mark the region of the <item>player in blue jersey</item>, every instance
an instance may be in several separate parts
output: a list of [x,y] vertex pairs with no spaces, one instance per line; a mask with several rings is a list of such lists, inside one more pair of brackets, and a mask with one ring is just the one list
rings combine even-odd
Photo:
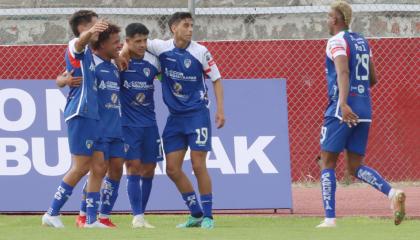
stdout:
[[126,158],[127,178],[127,191],[131,206],[133,217],[132,226],[135,228],[155,228],[145,220],[144,214],[151,191],[154,174],[157,162],[163,160],[163,156],[160,138],[155,115],[154,92],[154,81],[160,71],[160,65],[158,59],[146,51],[149,31],[142,23],[131,23],[126,28],[126,42],[130,56],[130,60],[127,69],[121,72],[121,93],[122,115],[123,134],[127,150]]
[[[211,149],[211,123],[209,109],[208,89],[205,83],[206,75],[212,80],[217,103],[216,124],[217,128],[222,128],[225,122],[223,104],[223,90],[221,80],[221,76],[213,58],[206,47],[192,40],[193,22],[191,14],[187,12],[176,12],[169,20],[169,26],[174,38],[166,41],[160,40],[148,40],[147,50],[159,58],[162,70],[162,87],[163,99],[170,112],[162,137],[167,164],[166,171],[171,180],[175,183],[191,214],[185,223],[178,225],[179,228],[192,227],[201,227],[209,230],[214,227],[212,212],[212,189],[211,180],[207,170],[206,163],[207,154]],[[182,169],[183,161],[188,148],[191,150],[191,157],[193,170],[198,183],[202,208],[191,183]]]
[[352,11],[351,6],[343,0],[332,3],[328,16],[328,26],[330,33],[333,37],[328,40],[326,51],[326,61],[329,103],[325,115],[324,124],[321,131],[321,165],[322,169],[321,176],[322,196],[325,213],[325,219],[318,227],[336,227],[335,202],[336,180],[335,171],[336,163],[340,153],[344,151],[345,158],[348,162],[348,170],[352,175],[360,180],[369,184],[390,198],[395,217],[394,222],[397,226],[405,217],[405,195],[403,191],[393,188],[373,169],[364,165],[362,161],[365,154],[372,115],[370,89],[376,82],[375,72],[370,48],[365,38],[359,34],[351,31],[349,27],[351,21]]
[[59,212],[72,193],[72,190],[82,177],[86,175],[89,169],[93,152],[93,144],[96,138],[97,133],[96,128],[99,118],[98,109],[96,81],[95,81],[92,51],[89,47],[85,47],[88,43],[96,41],[100,32],[104,31],[107,27],[106,23],[100,21],[96,22],[98,16],[93,12],[79,11],[72,15],[70,22],[71,27],[76,37],[79,37],[70,42],[68,48],[68,54],[79,61],[78,69],[67,69],[74,73],[79,72],[83,78],[79,87],[74,87],[70,91],[64,113],[65,120],[68,126],[68,139],[73,163],[71,168],[68,173],[64,176],[63,180],[58,188],[51,205],[47,212],[43,216],[42,221],[43,225],[59,228],[64,227],[59,217]]
[[[119,34],[121,29],[117,26],[109,23],[107,29],[99,34],[98,41],[92,43],[92,48],[94,52],[93,59],[95,66],[95,75],[97,80],[98,98],[98,111],[100,119],[97,128],[97,138],[92,146],[94,150],[91,167],[86,189],[86,213],[87,217],[86,221],[85,228],[106,228],[115,226],[108,218],[118,195],[119,184],[123,167],[125,154],[121,123],[121,113],[119,92],[120,86],[119,72],[117,67],[111,60],[117,57],[121,48],[120,38]],[[100,221],[97,221],[97,215],[99,204],[101,202],[100,216],[99,214]],[[104,185],[100,194],[101,184],[108,170],[108,174],[104,181]]]

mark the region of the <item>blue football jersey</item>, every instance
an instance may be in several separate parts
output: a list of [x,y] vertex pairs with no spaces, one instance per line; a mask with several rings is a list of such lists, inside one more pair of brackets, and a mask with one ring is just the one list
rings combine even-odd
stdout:
[[179,114],[183,115],[196,112],[208,107],[209,102],[208,97],[208,89],[205,83],[206,74],[213,81],[220,79],[221,75],[211,55],[206,47],[194,41],[192,41],[186,49],[176,48],[173,39],[165,41],[156,39],[157,40],[148,40],[148,51],[158,57],[162,71],[162,92],[164,101],[168,108],[171,114]]
[[146,52],[143,59],[131,59],[129,62],[128,69],[120,73],[121,83],[121,90],[122,124],[123,126],[146,127],[156,126],[156,120],[154,98],[154,80],[160,71],[160,65],[158,59],[154,56]]
[[102,59],[96,55],[94,55],[94,60],[96,65],[96,69],[95,71],[98,83],[98,98],[99,114],[100,118],[99,123],[99,129],[98,137],[118,138],[122,138],[121,114],[120,101],[120,82],[119,73],[118,69],[116,65],[110,61],[106,61]]
[[348,57],[349,63],[349,69],[350,73],[349,78],[349,94],[347,102],[352,109],[354,113],[358,115],[361,122],[371,122],[372,114],[370,91],[370,86],[369,63],[372,55],[367,41],[364,37],[357,33],[349,31],[342,31],[331,38],[328,42],[326,51],[327,55],[326,60],[326,67],[328,86],[328,91],[329,103],[326,111],[325,116],[331,116],[339,118],[341,121],[342,115],[338,105],[338,100],[339,92],[337,80],[337,75],[333,59],[340,55],[344,55]]
[[70,41],[65,55],[66,65],[66,70],[68,71],[75,70],[73,76],[82,76],[83,78],[81,86],[75,88],[71,88],[67,98],[67,101],[64,112],[64,116],[66,121],[76,116],[80,116],[93,119],[99,119],[98,111],[97,92],[95,73],[95,65],[93,59],[93,53],[89,46],[86,46],[85,50],[79,53],[75,49],[75,44],[78,39],[77,38]]

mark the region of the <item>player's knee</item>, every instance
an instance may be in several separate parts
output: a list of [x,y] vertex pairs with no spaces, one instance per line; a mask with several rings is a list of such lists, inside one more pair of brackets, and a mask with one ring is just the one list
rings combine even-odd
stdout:
[[198,176],[206,173],[207,169],[205,163],[197,162],[196,162],[192,164],[192,167],[195,175]]
[[166,168],[166,172],[168,176],[172,179],[174,179],[178,177],[181,173],[182,170],[179,168],[175,166],[169,165]]
[[156,166],[156,164],[145,164],[143,169],[141,173],[142,176],[145,177],[150,178],[148,177],[153,177],[154,175],[155,170]]
[[109,178],[111,178],[113,180],[117,181],[121,179],[123,171],[123,166],[114,166],[110,168],[109,168],[108,172]]
[[129,160],[131,161],[126,161],[125,163],[128,175],[141,175],[141,167],[139,161],[133,160]]
[[108,168],[106,163],[96,163],[91,166],[91,174],[93,174],[97,176],[103,176],[101,177],[105,176],[106,172],[107,172],[107,168]]

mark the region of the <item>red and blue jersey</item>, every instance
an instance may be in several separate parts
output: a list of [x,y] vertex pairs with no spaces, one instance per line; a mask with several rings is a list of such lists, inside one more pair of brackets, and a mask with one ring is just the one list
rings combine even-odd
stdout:
[[79,116],[94,119],[99,119],[97,97],[97,90],[95,72],[95,64],[93,60],[93,53],[88,45],[82,52],[77,52],[75,49],[75,44],[78,39],[76,38],[69,42],[65,55],[66,69],[69,72],[73,70],[73,77],[83,77],[81,85],[78,87],[71,87],[67,99],[67,101],[64,113],[65,120],[67,121],[76,116]]
[[342,31],[328,40],[326,51],[326,68],[328,87],[328,93],[329,103],[325,115],[335,117],[341,120],[342,116],[341,111],[338,105],[338,100],[339,92],[337,80],[337,74],[334,63],[334,58],[343,55],[348,57],[349,69],[349,95],[347,101],[348,105],[352,108],[353,112],[359,116],[359,122],[371,122],[372,115],[372,111],[370,93],[370,80],[369,67],[370,59],[372,56],[370,48],[367,41],[364,37],[357,33],[349,31]]

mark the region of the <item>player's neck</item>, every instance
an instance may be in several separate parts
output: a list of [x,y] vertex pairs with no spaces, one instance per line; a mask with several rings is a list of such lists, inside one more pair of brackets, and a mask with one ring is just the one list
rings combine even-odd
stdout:
[[95,54],[103,60],[107,61],[111,61],[111,58],[105,54],[100,51],[95,51]]
[[348,27],[344,26],[340,27],[337,27],[335,30],[333,35],[335,35],[343,31],[347,31],[350,29]]
[[138,54],[134,53],[135,52],[130,52],[130,58],[132,59],[141,60],[143,59],[145,54],[140,54],[142,55]]
[[183,49],[185,49],[189,46],[190,42],[191,41],[186,41],[182,39],[178,39],[174,38],[174,43],[176,48]]

